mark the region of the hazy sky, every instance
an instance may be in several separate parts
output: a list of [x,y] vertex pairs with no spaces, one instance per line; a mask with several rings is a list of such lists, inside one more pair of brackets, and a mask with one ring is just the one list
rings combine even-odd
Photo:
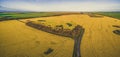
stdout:
[[[8,8],[22,10],[27,11],[37,11],[35,12],[40,11],[120,11],[120,0],[0,0],[0,6]],[[10,9],[6,9],[8,10]]]

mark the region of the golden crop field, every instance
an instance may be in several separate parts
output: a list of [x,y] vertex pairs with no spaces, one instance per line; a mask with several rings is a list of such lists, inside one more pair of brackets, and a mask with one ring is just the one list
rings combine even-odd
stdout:
[[[38,30],[28,26],[26,26],[24,22],[26,22],[29,20],[33,21],[42,20],[52,21],[54,22],[50,24],[52,24],[56,23],[61,24],[68,22],[81,25],[82,26],[85,28],[85,32],[82,39],[81,48],[81,57],[119,57],[120,55],[120,36],[116,34],[113,33],[113,31],[120,28],[113,27],[113,25],[120,25],[120,20],[104,16],[102,17],[91,17],[86,14],[72,14],[74,15],[69,15],[55,16],[51,17],[35,18],[28,19],[22,20],[24,19],[17,21],[19,20],[4,21],[0,22],[0,55],[3,57],[23,57],[27,56],[32,57],[72,57],[73,49],[74,45],[74,40],[70,38],[60,36],[52,34]],[[47,55],[44,54],[44,52],[49,48],[51,48],[55,50],[51,53]]]
[[[62,56],[66,57],[70,57],[72,56],[68,54],[72,54],[73,44],[73,40],[69,38],[64,37],[51,34],[41,31],[40,31],[36,29],[34,29],[25,25],[25,24],[15,20],[11,20],[13,21],[6,21],[0,22],[0,56],[3,57],[28,57],[26,56],[31,57],[52,57],[50,56],[58,57],[62,57]],[[49,48],[55,49],[54,50],[54,52],[48,55],[44,55],[44,52]]]

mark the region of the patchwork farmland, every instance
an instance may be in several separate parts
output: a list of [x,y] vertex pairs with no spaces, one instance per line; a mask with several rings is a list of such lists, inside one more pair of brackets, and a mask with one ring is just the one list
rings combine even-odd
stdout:
[[[57,35],[45,32],[31,27],[26,25],[27,22],[29,21],[38,22],[38,20],[45,20],[48,22],[44,24],[51,24],[51,26],[55,26],[55,24],[60,24],[64,25],[65,28],[73,29],[75,25],[81,25],[84,29],[85,27],[85,32],[82,38],[80,49],[81,57],[119,57],[120,55],[120,37],[119,33],[120,27],[119,29],[120,24],[120,20],[113,18],[101,15],[92,15],[92,16],[89,14],[71,14],[69,15],[53,16],[47,17],[43,17],[24,19],[15,20],[1,21],[0,24],[0,56],[3,57],[72,57],[74,46],[74,40],[71,38]],[[72,27],[67,27],[66,24],[67,23],[69,23],[73,25]],[[115,30],[118,30],[117,33],[114,33]],[[46,51],[51,51],[50,53]]]

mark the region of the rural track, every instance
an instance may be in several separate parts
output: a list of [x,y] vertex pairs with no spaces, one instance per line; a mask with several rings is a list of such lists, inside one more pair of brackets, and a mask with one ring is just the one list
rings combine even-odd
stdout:
[[80,51],[81,47],[80,49],[81,45],[82,37],[83,37],[85,29],[82,28],[80,32],[79,37],[75,37],[74,40],[74,48],[73,53],[73,57],[81,57],[81,49]]

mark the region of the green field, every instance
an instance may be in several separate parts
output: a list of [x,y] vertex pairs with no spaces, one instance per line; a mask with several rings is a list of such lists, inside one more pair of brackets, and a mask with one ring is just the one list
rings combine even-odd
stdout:
[[97,14],[98,14],[111,17],[115,18],[120,19],[120,12],[97,12]]
[[[0,12],[0,21],[3,21],[3,20],[15,20],[16,19],[36,18],[36,17],[54,16],[54,15],[61,15],[61,14],[65,14],[68,13],[67,11],[66,13],[63,12]],[[100,14],[100,15],[109,16],[109,17],[117,18],[117,19],[120,19],[120,12],[96,12],[95,14]],[[70,13],[70,12],[69,12]],[[73,12],[72,12],[73,13]]]
[[21,19],[31,18],[42,17],[51,16],[58,15],[65,14],[67,13],[59,12],[60,13],[56,12],[0,12],[0,21],[6,20],[10,20]]

